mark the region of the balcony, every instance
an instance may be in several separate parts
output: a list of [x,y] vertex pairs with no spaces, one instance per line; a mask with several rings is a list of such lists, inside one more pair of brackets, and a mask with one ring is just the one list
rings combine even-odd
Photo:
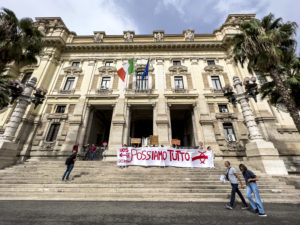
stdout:
[[165,97],[170,98],[196,98],[198,97],[198,93],[196,89],[186,89],[180,88],[177,88],[173,89],[165,90]]
[[155,89],[126,89],[125,97],[130,98],[154,98],[158,97],[158,94],[157,94]]
[[103,95],[109,95],[113,93],[113,90],[111,89],[99,89],[95,92],[98,94]]

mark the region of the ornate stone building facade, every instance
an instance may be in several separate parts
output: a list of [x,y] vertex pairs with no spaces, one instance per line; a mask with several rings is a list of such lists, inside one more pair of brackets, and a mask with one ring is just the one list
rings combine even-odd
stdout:
[[[37,65],[22,69],[20,78],[27,80],[31,77],[37,77],[37,86],[48,89],[48,94],[44,103],[35,109],[31,105],[27,108],[21,124],[18,129],[15,139],[21,157],[56,157],[68,155],[74,144],[94,143],[100,145],[104,142],[108,141],[108,150],[104,153],[107,157],[116,155],[116,148],[125,144],[130,144],[130,138],[158,135],[160,145],[169,146],[173,138],[180,139],[183,147],[197,146],[200,140],[214,149],[217,157],[246,157],[245,146],[248,141],[248,133],[239,105],[233,107],[223,95],[221,88],[228,84],[233,85],[233,76],[238,76],[241,80],[250,75],[247,69],[235,64],[230,53],[231,49],[229,38],[238,32],[238,25],[243,21],[255,17],[251,14],[244,15],[229,15],[224,24],[211,34],[198,34],[191,30],[186,30],[181,34],[166,34],[162,31],[154,31],[152,35],[137,35],[132,31],[124,31],[124,35],[107,35],[102,31],[95,31],[93,35],[80,36],[68,29],[60,18],[36,18],[36,24],[39,30],[44,33],[46,46],[39,57]],[[258,125],[265,140],[273,142],[279,153],[285,159],[298,156],[300,152],[300,137],[288,113],[281,107],[274,107],[258,97],[257,103],[250,99],[249,103],[253,111]],[[128,76],[123,83],[116,73],[130,58],[134,58],[136,73]],[[0,128],[3,132],[15,106],[13,105],[1,110]],[[146,64],[150,58],[149,76],[145,79],[140,78]],[[258,83],[264,83],[264,78],[257,73]]]

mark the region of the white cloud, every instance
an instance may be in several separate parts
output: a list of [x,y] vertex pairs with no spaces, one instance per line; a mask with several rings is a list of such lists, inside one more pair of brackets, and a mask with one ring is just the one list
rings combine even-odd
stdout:
[[137,34],[139,30],[135,22],[130,17],[130,13],[127,13],[123,8],[119,7],[116,0],[88,0],[84,1],[80,0],[66,0],[62,1],[58,0],[22,0],[24,1],[16,0],[0,0],[0,5],[1,5],[14,11],[19,18],[24,17],[36,17],[57,16],[61,17],[69,29],[76,32],[78,34],[82,34],[86,35],[91,34],[95,31],[104,31],[108,34],[122,34],[124,30],[135,30]]
[[154,13],[157,14],[161,13],[166,10],[170,10],[170,7],[174,9],[178,12],[181,17],[183,17],[186,13],[184,9],[184,7],[188,4],[189,0],[162,0],[157,3],[154,10]]

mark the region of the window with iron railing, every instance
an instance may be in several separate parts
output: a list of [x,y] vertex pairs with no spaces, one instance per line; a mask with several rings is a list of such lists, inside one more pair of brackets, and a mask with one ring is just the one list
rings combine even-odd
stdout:
[[145,76],[143,80],[142,77],[143,72],[137,72],[136,79],[136,90],[141,91],[148,90],[148,76]]
[[220,104],[218,105],[219,109],[220,114],[221,113],[225,113],[229,112],[227,107],[228,106],[224,104]]

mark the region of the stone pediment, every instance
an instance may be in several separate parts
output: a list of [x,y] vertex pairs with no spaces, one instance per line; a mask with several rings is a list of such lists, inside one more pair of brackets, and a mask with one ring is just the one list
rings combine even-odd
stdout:
[[170,67],[169,66],[169,71],[173,73],[179,73],[177,74],[182,73],[186,73],[188,69],[186,66],[180,65],[174,65]]
[[209,72],[218,73],[223,72],[223,67],[219,65],[209,65],[207,66],[203,69],[207,72]]
[[105,73],[103,74],[113,73],[117,71],[117,68],[113,66],[102,66],[98,68],[99,73]]
[[69,66],[69,67],[64,68],[64,72],[66,73],[75,74],[80,74],[82,72],[82,68],[80,67]]

